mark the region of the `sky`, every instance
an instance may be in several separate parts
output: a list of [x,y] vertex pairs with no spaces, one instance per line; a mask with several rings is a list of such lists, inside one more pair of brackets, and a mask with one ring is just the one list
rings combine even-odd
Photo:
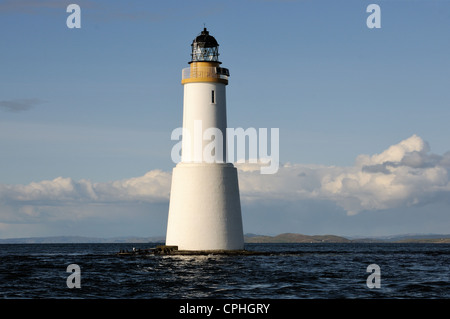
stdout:
[[[440,0],[358,0],[272,1],[266,0],[186,1],[0,0],[0,238],[71,235],[101,237],[128,236],[165,236],[172,169],[171,149],[177,143],[171,139],[171,132],[182,125],[182,99],[181,70],[188,66],[192,40],[206,27],[219,43],[220,61],[230,72],[227,99],[228,126],[235,128],[278,128],[280,168],[276,174],[261,174],[256,164],[237,164],[239,177],[244,232],[271,235],[290,232],[312,235],[331,234],[346,236],[382,236],[411,233],[450,233],[450,58],[450,1]],[[81,7],[81,28],[68,28],[66,8],[73,2]],[[379,4],[381,28],[368,28],[366,6]]]

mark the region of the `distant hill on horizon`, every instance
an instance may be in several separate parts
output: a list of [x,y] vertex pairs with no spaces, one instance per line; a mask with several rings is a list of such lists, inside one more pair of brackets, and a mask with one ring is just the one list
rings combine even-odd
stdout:
[[294,233],[285,233],[274,236],[268,236],[252,235],[245,238],[246,243],[384,243],[450,243],[450,234],[413,234],[375,237],[346,237],[334,235],[306,235]]
[[[413,234],[389,236],[360,238],[354,237],[346,237],[334,235],[306,235],[295,233],[285,233],[274,236],[249,234],[244,235],[245,243],[384,243],[450,243],[450,235],[438,234]],[[46,237],[10,238],[0,239],[0,244],[23,244],[56,243],[165,243],[165,236],[144,237],[126,236],[122,237],[104,238],[76,236],[50,236]]]
[[36,237],[18,238],[14,238],[0,239],[0,244],[15,243],[29,244],[42,243],[108,243],[161,243],[165,241],[165,237],[161,236],[151,237],[132,237],[134,236],[124,237],[103,238],[95,237],[71,236],[49,236],[47,237]]
[[294,233],[284,233],[274,236],[260,236],[258,235],[249,237],[247,235],[244,242],[248,243],[347,243],[352,241],[344,237],[333,235],[306,235]]

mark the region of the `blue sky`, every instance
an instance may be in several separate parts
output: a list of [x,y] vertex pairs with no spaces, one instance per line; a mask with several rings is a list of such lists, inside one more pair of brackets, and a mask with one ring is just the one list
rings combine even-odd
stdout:
[[[0,238],[70,234],[96,236],[134,235],[148,236],[165,234],[171,169],[175,165],[169,156],[173,145],[170,134],[182,122],[182,102],[181,69],[187,67],[192,39],[206,26],[219,42],[220,58],[231,74],[227,91],[228,123],[230,127],[280,128],[280,160],[284,166],[276,176],[259,176],[243,168],[240,173],[244,231],[271,234],[286,232],[347,235],[385,235],[395,233],[450,233],[450,159],[450,107],[450,2],[445,1],[163,1],[100,1],[8,0],[0,3]],[[68,29],[66,6],[75,2],[81,6],[81,29]],[[366,7],[373,2],[381,7],[381,29],[368,29]]]

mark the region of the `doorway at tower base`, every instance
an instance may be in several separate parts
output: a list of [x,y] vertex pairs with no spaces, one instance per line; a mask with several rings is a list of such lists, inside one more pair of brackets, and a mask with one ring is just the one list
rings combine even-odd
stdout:
[[166,246],[177,246],[179,250],[244,250],[244,241],[237,171],[231,163],[220,164],[216,163],[187,163],[181,162],[173,170],[166,240]]

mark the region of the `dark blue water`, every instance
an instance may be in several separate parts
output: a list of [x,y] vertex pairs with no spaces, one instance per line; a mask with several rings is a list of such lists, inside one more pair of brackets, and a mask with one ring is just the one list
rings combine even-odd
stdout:
[[[118,257],[114,254],[122,249],[149,248],[155,245],[149,244],[1,244],[0,249],[0,298],[134,298],[140,299],[157,298],[271,298],[283,299],[302,298],[450,298],[450,244],[246,244],[247,250],[270,251],[278,253],[267,256],[155,256]],[[66,271],[69,264],[77,264],[80,268],[80,288],[68,288],[66,281],[71,274]],[[368,288],[367,279],[372,274],[365,270],[371,263],[380,266],[380,288]]]

